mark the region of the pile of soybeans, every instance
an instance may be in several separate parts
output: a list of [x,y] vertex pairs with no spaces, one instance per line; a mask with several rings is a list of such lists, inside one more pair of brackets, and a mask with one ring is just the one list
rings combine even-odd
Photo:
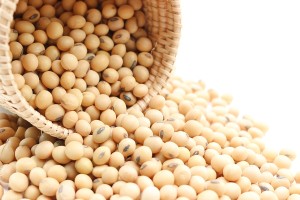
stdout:
[[110,120],[115,120],[116,116],[112,109],[120,106],[125,113],[126,108],[132,106],[140,99],[146,96],[149,90],[147,82],[149,80],[151,67],[154,62],[152,51],[154,46],[145,29],[146,19],[141,0],[118,0],[114,1],[108,0],[99,2],[94,0],[85,1],[65,0],[58,2],[54,0],[20,0],[14,15],[14,20],[11,25],[10,41],[9,43],[12,61],[12,71],[17,87],[27,102],[35,109],[52,122],[61,123],[64,127],[73,129],[81,126],[74,123],[82,116],[90,115],[92,119],[100,119],[110,125],[114,125]]
[[91,131],[84,135],[77,133],[70,134],[65,141],[57,139],[43,133],[20,118],[1,113],[0,127],[1,137],[0,158],[1,162],[0,177],[3,185],[8,185],[8,190],[4,195],[1,187],[1,195],[3,200],[19,199],[60,200],[82,199],[100,200],[104,199],[119,200],[130,200],[134,199],[151,200],[189,200],[228,200],[232,199],[245,200],[300,200],[300,173],[295,174],[289,169],[292,161],[295,157],[295,153],[287,149],[276,151],[266,147],[262,139],[268,129],[266,125],[248,116],[240,116],[239,111],[230,105],[232,99],[230,95],[220,95],[213,89],[206,90],[203,82],[185,82],[175,77],[169,83],[162,96],[153,97],[146,112],[131,109],[118,116],[113,126],[109,126],[98,120],[83,119]]
[[21,118],[0,112],[0,198],[4,200],[28,199],[33,200],[102,200],[106,199],[115,200],[258,200],[300,200],[300,172],[296,173],[289,170],[296,153],[288,149],[276,150],[268,148],[262,139],[268,129],[265,124],[246,115],[241,116],[238,109],[231,106],[232,97],[207,88],[203,82],[184,81],[179,78],[172,78],[160,95],[153,97],[144,112],[130,107],[149,93],[147,82],[154,61],[152,51],[155,46],[150,39],[146,30],[146,18],[141,0],[88,0],[84,1],[68,0],[20,0],[11,25],[10,44],[12,63],[12,69],[17,87],[28,103],[48,119],[75,131],[64,140],[58,139],[42,132]]

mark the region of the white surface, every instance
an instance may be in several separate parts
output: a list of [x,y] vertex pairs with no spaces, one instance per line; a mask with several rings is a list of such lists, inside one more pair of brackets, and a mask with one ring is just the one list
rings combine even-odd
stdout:
[[293,164],[293,170],[300,170],[300,150],[299,146],[300,124],[300,29],[300,1],[254,0],[248,1],[234,0],[194,1],[182,0],[182,37],[176,64],[177,68],[176,72],[186,79],[204,80],[209,88],[213,88],[220,92],[231,93],[234,97],[233,105],[243,112],[265,122],[271,127],[265,138],[268,146],[278,149],[285,147],[290,147],[298,152],[298,158]]

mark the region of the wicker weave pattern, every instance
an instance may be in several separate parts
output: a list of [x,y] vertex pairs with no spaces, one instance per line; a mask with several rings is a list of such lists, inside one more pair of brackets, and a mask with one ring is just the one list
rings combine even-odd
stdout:
[[[174,68],[173,65],[176,57],[177,49],[180,37],[180,30],[181,26],[180,21],[180,9],[179,0],[143,0],[145,10],[147,19],[147,28],[149,36],[155,45],[152,53],[154,57],[154,63],[150,73],[150,77],[146,84],[149,88],[149,94],[137,102],[133,107],[144,110],[146,108],[151,98],[159,93],[165,86]],[[13,20],[13,16],[18,0],[0,0],[0,105],[23,118],[44,132],[58,138],[64,138],[73,130],[66,129],[48,120],[42,115],[31,107],[22,96],[15,83],[11,69],[11,60],[9,54],[9,42],[10,24]]]

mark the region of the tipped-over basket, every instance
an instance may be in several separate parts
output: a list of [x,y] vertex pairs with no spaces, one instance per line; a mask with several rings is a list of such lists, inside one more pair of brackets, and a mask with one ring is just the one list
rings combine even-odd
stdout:
[[[146,13],[148,35],[155,45],[155,48],[152,52],[154,59],[154,63],[150,72],[150,77],[146,84],[149,88],[149,92],[143,99],[138,101],[134,106],[139,109],[145,109],[150,101],[151,97],[157,95],[166,84],[174,68],[173,64],[175,60],[180,36],[180,30],[181,26],[180,21],[180,7],[179,0],[143,0],[145,15]],[[26,120],[44,132],[58,138],[65,138],[72,130],[67,129],[48,120],[33,108],[28,103],[21,94],[16,85],[12,71],[9,44],[10,25],[13,20],[13,16],[18,0],[0,0],[0,105]]]

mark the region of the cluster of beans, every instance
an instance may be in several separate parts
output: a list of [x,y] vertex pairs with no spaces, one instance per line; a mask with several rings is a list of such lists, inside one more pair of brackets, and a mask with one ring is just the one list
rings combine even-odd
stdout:
[[[112,127],[97,119],[90,121],[82,118],[82,124],[89,124],[90,130],[80,127],[86,134],[73,133],[68,136],[65,141],[57,139],[43,133],[20,118],[4,114],[0,114],[0,162],[0,178],[2,185],[9,188],[3,195],[3,188],[0,187],[0,194],[3,200],[14,199],[27,199],[50,200],[55,198],[59,200],[79,199],[84,200],[101,200],[105,199],[118,200],[133,200],[137,199],[148,200],[261,200],[300,200],[300,173],[294,173],[289,169],[296,154],[287,148],[279,151],[266,147],[262,139],[268,129],[266,125],[248,116],[241,116],[238,110],[230,105],[233,98],[229,95],[220,95],[213,89],[206,90],[203,82],[185,82],[174,77],[160,96],[151,99],[148,109],[143,112],[132,109],[118,115]],[[113,111],[118,113],[118,108]]]
[[49,120],[60,123],[67,128],[74,128],[81,125],[82,119],[91,118],[91,120],[111,117],[107,124],[112,125],[117,115],[113,110],[120,106],[123,114],[125,109],[133,105],[148,93],[148,87],[145,83],[149,80],[150,69],[154,61],[152,54],[153,45],[144,28],[146,21],[141,0],[105,0],[101,1],[95,0],[78,1],[74,0],[20,0],[15,11],[14,20],[11,26],[10,41],[9,45],[12,59],[12,70],[17,87],[32,107],[44,115]]

